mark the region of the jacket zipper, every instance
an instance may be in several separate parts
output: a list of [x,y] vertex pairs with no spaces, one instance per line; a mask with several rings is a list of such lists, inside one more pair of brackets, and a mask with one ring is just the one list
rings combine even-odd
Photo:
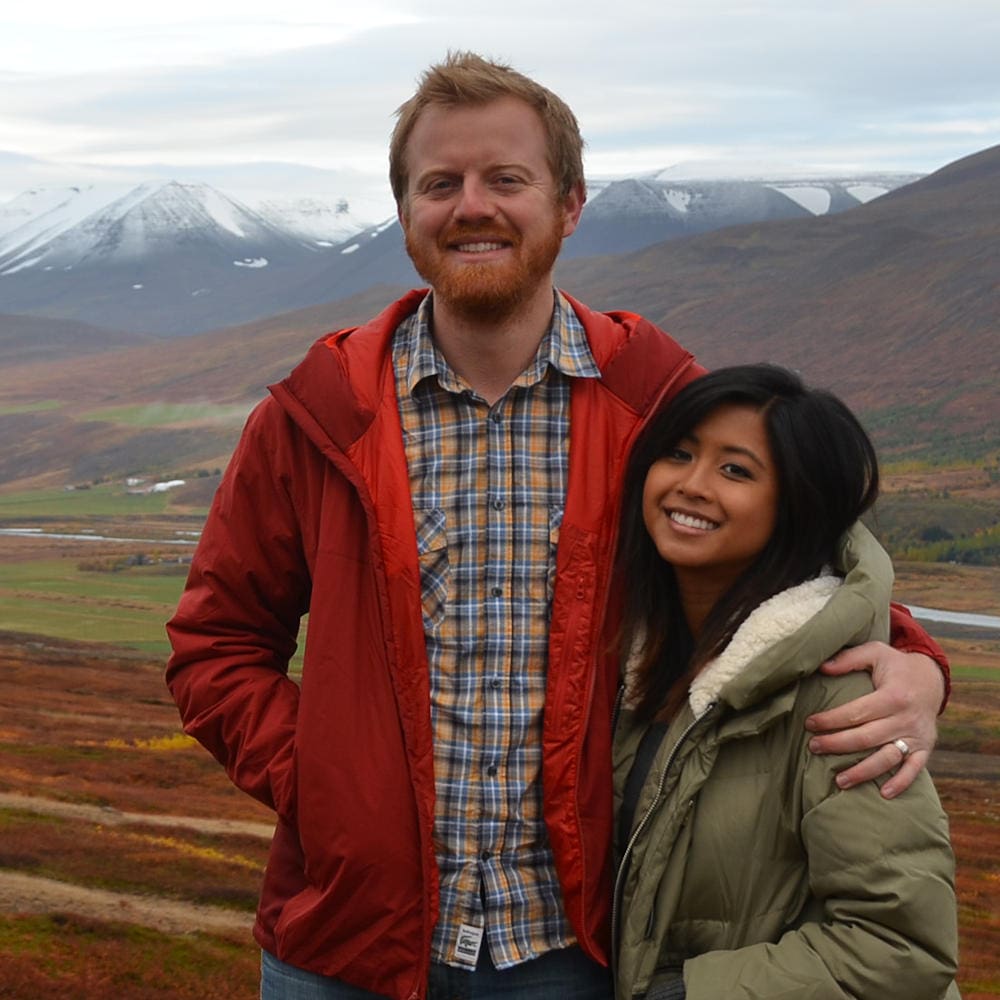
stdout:
[[[613,984],[617,982],[617,958],[619,942],[619,923],[621,900],[624,886],[623,877],[627,871],[631,854],[635,845],[660,804],[666,780],[681,747],[700,723],[704,721],[715,707],[716,702],[712,702],[703,714],[696,718],[688,725],[674,744],[662,769],[658,780],[656,793],[635,828],[624,851],[616,873],[612,903],[611,932],[611,950],[610,961]],[[624,688],[624,684],[620,690],[620,698]]]

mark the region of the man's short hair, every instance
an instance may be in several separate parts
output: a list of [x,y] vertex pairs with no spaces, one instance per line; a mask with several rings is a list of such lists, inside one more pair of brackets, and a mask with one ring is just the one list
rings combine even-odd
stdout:
[[392,134],[389,156],[391,186],[397,205],[401,207],[405,200],[408,181],[406,149],[412,131],[421,113],[430,105],[453,107],[486,104],[505,97],[512,97],[525,101],[540,115],[547,137],[549,166],[556,181],[561,198],[566,198],[575,186],[584,184],[582,156],[584,146],[576,117],[566,103],[551,91],[506,64],[486,59],[473,52],[449,52],[444,62],[433,65],[422,74],[416,93],[397,109],[398,120]]

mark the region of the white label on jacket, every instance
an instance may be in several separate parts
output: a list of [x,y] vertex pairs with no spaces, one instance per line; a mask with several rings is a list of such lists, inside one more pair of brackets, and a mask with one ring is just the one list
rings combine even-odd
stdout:
[[477,963],[485,928],[472,926],[462,923],[459,928],[454,953],[454,958],[462,963],[475,967]]

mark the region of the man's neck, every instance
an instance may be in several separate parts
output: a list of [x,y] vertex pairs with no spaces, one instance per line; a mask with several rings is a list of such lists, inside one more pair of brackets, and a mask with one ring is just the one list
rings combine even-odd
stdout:
[[500,316],[474,316],[455,311],[437,297],[433,301],[433,336],[436,344],[455,373],[491,405],[503,396],[517,377],[530,365],[552,321],[553,293],[550,284],[509,314]]

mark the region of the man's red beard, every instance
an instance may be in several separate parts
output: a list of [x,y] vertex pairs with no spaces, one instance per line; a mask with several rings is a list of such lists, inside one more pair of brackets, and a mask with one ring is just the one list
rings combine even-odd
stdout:
[[[493,227],[489,229],[470,226],[454,226],[434,245],[412,239],[409,231],[404,229],[407,251],[417,271],[431,286],[436,297],[456,312],[477,320],[500,320],[514,313],[520,304],[536,292],[541,282],[547,282],[562,244],[563,219],[557,214],[545,239],[527,248],[519,235]],[[456,243],[499,242],[511,248],[511,259],[506,262],[464,263],[451,258],[449,247]]]

